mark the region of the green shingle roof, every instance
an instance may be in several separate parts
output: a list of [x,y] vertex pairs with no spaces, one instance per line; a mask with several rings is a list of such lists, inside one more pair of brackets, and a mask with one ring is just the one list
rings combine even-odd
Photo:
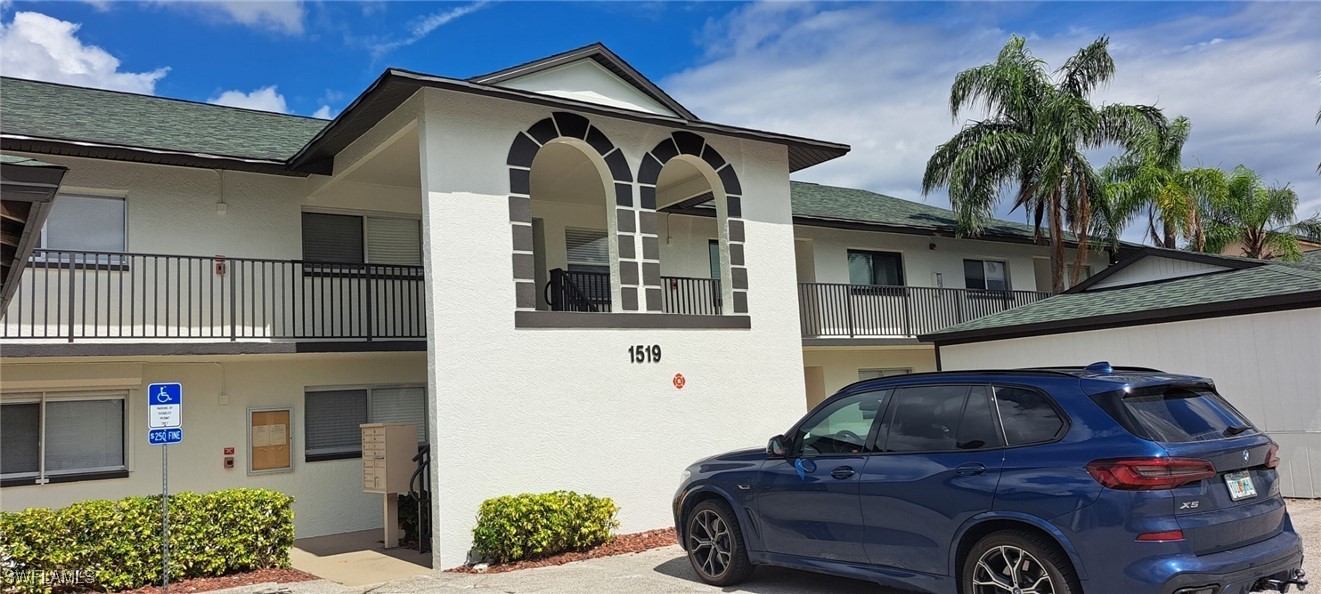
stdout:
[[[955,215],[951,210],[859,189],[830,186],[807,182],[791,181],[791,193],[794,216],[830,221],[857,222],[876,225],[924,229],[935,232],[954,233],[957,226]],[[992,220],[983,228],[982,235],[990,237],[1004,237],[1031,240],[1035,237],[1033,229],[1030,225],[1000,220]],[[1042,235],[1048,237],[1048,229],[1043,228]]]
[[6,134],[213,155],[247,159],[284,161],[291,157],[329,123],[325,120],[211,105],[165,98],[4,77],[0,79],[0,105],[3,109],[0,131]]
[[0,164],[30,167],[57,167],[62,168],[63,166],[44,162],[34,159],[26,157],[13,155],[0,155]]
[[[1313,263],[1289,263],[1270,261],[1256,261],[1261,263],[1255,267],[1175,279],[1149,284],[1110,288],[1060,294],[1038,302],[940,330],[925,336],[939,341],[943,336],[973,332],[1000,330],[1042,324],[1072,324],[1083,325],[1086,320],[1113,316],[1200,306],[1213,307],[1218,304],[1228,307],[1240,301],[1246,306],[1255,300],[1293,295],[1304,298],[1310,293],[1321,293],[1321,269]],[[1321,298],[1317,298],[1317,305],[1321,307]]]

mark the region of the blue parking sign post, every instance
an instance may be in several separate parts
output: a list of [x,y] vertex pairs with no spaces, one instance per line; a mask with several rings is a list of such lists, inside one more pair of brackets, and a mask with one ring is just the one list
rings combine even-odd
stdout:
[[149,445],[162,445],[162,558],[163,568],[162,587],[168,593],[169,574],[168,479],[168,445],[181,443],[183,437],[182,424],[182,387],[180,383],[154,383],[147,386],[149,426],[148,439]]

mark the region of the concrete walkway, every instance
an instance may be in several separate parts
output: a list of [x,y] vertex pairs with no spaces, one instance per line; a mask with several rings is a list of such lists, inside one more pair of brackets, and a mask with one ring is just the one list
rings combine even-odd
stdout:
[[384,549],[382,543],[383,533],[380,529],[301,539],[296,540],[290,556],[293,568],[312,574],[329,581],[348,586],[358,586],[376,584],[407,577],[431,574],[431,554],[420,554],[414,549],[402,548]]
[[[676,545],[635,554],[615,556],[557,566],[502,573],[480,574],[429,573],[394,579],[382,584],[349,586],[325,580],[275,586],[271,584],[226,590],[230,594],[254,594],[260,592],[289,592],[293,594],[396,594],[428,593],[443,594],[456,591],[483,590],[505,593],[582,594],[586,592],[634,592],[638,593],[719,592],[763,594],[908,594],[897,590],[882,588],[872,583],[777,568],[759,568],[751,580],[738,586],[725,589],[706,586],[698,581],[682,550]],[[1321,579],[1321,500],[1289,500],[1289,509],[1297,530],[1303,536],[1305,550],[1309,553],[1304,567],[1314,579]]]

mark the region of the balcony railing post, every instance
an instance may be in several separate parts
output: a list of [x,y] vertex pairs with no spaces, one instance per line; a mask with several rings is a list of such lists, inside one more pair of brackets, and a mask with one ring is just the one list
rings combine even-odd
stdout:
[[[69,261],[67,264],[69,283],[68,322],[68,342],[74,342],[75,337],[76,301],[75,296],[76,292],[77,280],[73,260],[77,257],[73,254],[69,254]],[[62,257],[57,260],[56,266],[63,267]]]
[[366,296],[365,300],[366,308],[364,314],[367,318],[366,323],[366,341],[372,341],[374,333],[374,320],[375,316],[373,308],[373,298],[374,290],[372,280],[372,268],[370,264],[365,264],[365,286]]
[[851,338],[855,337],[855,332],[853,310],[853,295],[849,287],[845,287],[843,302],[845,306],[846,320],[849,336]]
[[237,272],[241,270],[241,266],[231,266],[228,276],[230,291],[230,341],[237,341],[237,301],[236,297],[237,293],[236,289],[237,285]]

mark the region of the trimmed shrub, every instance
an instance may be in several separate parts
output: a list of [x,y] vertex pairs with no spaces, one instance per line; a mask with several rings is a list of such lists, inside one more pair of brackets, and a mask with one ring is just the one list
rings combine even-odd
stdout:
[[612,531],[619,526],[616,517],[618,506],[610,499],[564,491],[542,494],[526,494],[488,499],[481,504],[476,525],[473,530],[474,548],[481,557],[499,563],[544,557],[566,552],[587,550],[610,540]]
[[[88,500],[60,509],[31,508],[22,512],[0,512],[0,561],[4,591],[49,592],[52,588],[39,577],[74,574],[93,579],[95,583],[82,585],[114,591],[161,583],[162,572],[161,527],[161,496],[129,497],[118,501]],[[294,536],[292,497],[266,489],[232,489],[203,494],[184,492],[170,495],[170,581],[196,577],[215,576],[254,569],[287,567]]]

